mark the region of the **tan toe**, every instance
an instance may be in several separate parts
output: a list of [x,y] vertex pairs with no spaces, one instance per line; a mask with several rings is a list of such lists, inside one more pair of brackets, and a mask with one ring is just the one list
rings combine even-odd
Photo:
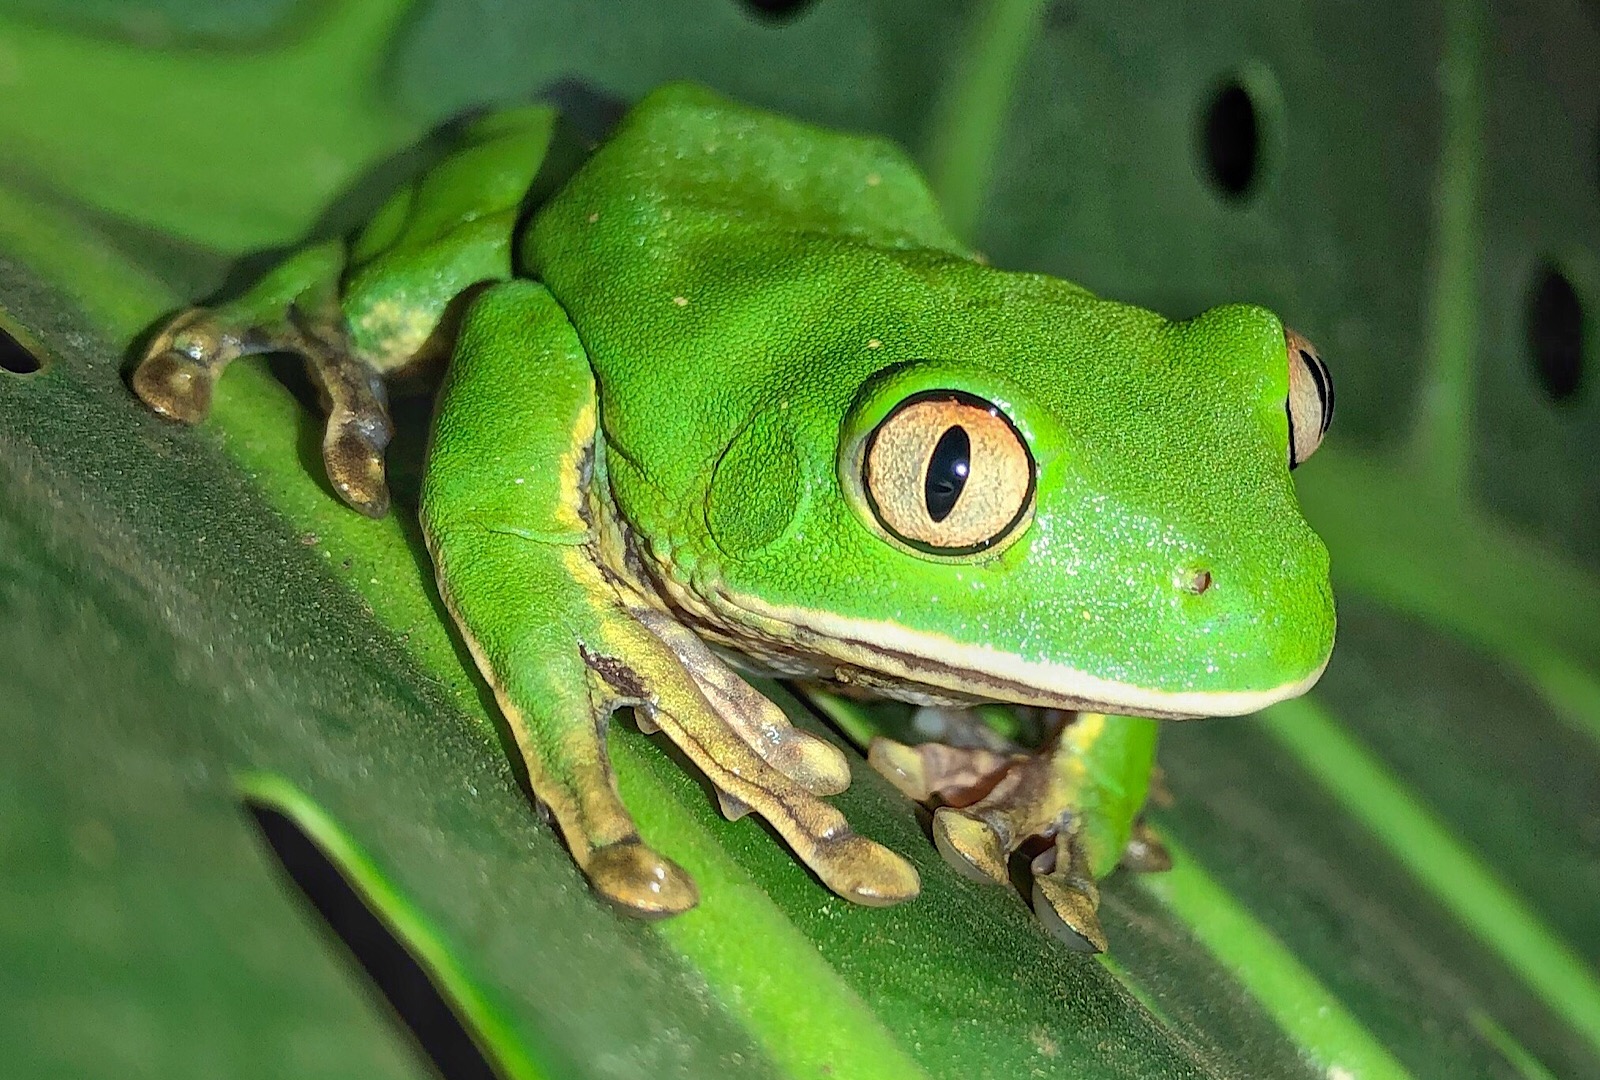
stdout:
[[594,888],[604,897],[628,913],[649,918],[662,917],[687,911],[698,904],[698,891],[691,877],[674,863],[640,841],[628,841],[599,849],[589,859],[585,870]]

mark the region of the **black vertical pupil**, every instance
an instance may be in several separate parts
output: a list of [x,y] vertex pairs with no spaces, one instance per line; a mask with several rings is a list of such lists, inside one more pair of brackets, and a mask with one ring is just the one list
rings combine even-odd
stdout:
[[952,426],[942,434],[930,458],[925,479],[925,503],[930,519],[936,523],[941,522],[951,513],[963,490],[969,474],[971,445],[969,436],[961,426]]

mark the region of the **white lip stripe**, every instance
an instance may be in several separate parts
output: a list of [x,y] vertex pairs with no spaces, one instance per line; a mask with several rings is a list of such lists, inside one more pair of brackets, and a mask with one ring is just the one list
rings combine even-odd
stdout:
[[[822,612],[773,607],[757,599],[723,593],[719,597],[742,613],[777,627],[797,627],[852,648],[878,654],[885,667],[916,681],[938,684],[935,672],[905,668],[884,653],[896,653],[927,660],[951,670],[972,672],[980,683],[984,676],[1037,691],[1041,696],[1081,704],[1090,703],[1103,711],[1190,717],[1236,716],[1256,712],[1274,703],[1299,696],[1316,684],[1328,664],[1328,657],[1303,679],[1263,690],[1165,692],[1097,677],[1068,667],[1038,663],[984,646],[963,644],[933,635],[923,634],[892,623],[850,619]],[[964,688],[953,682],[943,688],[959,692]]]

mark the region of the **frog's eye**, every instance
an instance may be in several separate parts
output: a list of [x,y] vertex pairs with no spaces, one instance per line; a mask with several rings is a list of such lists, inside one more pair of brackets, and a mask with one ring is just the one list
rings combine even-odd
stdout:
[[1331,374],[1312,344],[1298,332],[1285,328],[1285,338],[1289,371],[1289,386],[1286,408],[1289,430],[1289,466],[1292,470],[1310,457],[1319,446],[1333,417],[1335,398]]
[[1013,533],[1031,511],[1034,488],[1034,462],[1021,436],[1004,413],[988,401],[957,391],[944,390],[916,394],[902,402],[880,423],[867,440],[861,462],[862,487],[871,510],[886,531],[913,548],[933,554],[962,555],[990,549]]

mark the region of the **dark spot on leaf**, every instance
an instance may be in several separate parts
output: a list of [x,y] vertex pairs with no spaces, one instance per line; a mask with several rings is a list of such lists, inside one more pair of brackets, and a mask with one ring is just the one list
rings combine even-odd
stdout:
[[576,76],[570,76],[558,79],[541,89],[537,96],[538,100],[549,102],[557,107],[563,120],[592,141],[598,142],[613,130],[626,112],[629,104],[627,100],[605,91],[600,85]]
[[799,17],[815,0],[739,0],[745,8],[760,17],[775,21],[789,21]]
[[1077,0],[1052,0],[1046,7],[1044,15],[1044,28],[1049,31],[1066,31],[1077,23],[1081,14],[1081,9]]

